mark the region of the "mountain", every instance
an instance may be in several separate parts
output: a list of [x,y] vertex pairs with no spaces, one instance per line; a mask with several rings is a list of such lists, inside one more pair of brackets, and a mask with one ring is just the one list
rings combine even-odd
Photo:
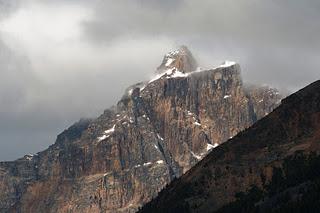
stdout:
[[240,66],[236,63],[228,61],[213,69],[203,70],[197,67],[197,63],[188,49],[184,46],[177,50],[166,54],[162,63],[156,71],[156,76],[149,81],[136,84],[128,88],[116,106],[106,110],[98,118],[90,120],[81,120],[60,134],[54,144],[47,149],[34,155],[27,155],[13,162],[0,162],[0,208],[5,212],[134,212],[143,204],[151,200],[168,183],[186,172],[214,148],[248,127],[271,111],[279,104],[281,97],[277,90],[266,87],[261,87],[243,84],[240,74]]
[[213,150],[200,162],[180,178],[174,181],[160,193],[158,197],[144,207],[140,212],[242,212],[319,212],[320,203],[320,81],[317,81],[283,100],[280,106],[271,113],[257,122],[248,129],[239,133],[232,139]]
[[159,73],[163,73],[164,70],[175,68],[179,70],[180,72],[185,73],[189,73],[194,71],[198,68],[198,64],[197,62],[190,51],[186,46],[181,46],[178,50],[170,52],[164,56],[163,60],[161,64],[157,69],[158,74]]

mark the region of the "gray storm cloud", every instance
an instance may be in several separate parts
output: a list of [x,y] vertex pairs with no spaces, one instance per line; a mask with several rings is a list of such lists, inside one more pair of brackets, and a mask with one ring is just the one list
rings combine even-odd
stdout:
[[227,59],[241,63],[244,81],[260,84],[267,84],[292,91],[320,78],[319,66],[320,62],[319,42],[320,30],[320,1],[303,1],[296,0],[268,1],[244,0],[204,0],[200,1],[186,0],[131,0],[107,1],[63,0],[52,1],[46,0],[18,0],[10,1],[0,0],[0,160],[11,160],[30,152],[38,152],[54,142],[55,135],[81,117],[94,117],[116,102],[128,85],[151,78],[155,69],[160,63],[165,53],[180,44],[185,44],[190,48],[202,67],[214,66]]

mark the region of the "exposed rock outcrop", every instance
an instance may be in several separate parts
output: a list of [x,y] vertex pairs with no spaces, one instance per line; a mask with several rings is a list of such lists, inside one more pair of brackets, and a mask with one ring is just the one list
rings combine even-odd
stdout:
[[46,150],[33,156],[27,156],[16,161],[0,163],[0,209],[6,212],[135,212],[138,207],[147,202],[153,197],[167,184],[175,178],[181,176],[206,155],[209,151],[248,127],[256,121],[273,110],[278,104],[281,97],[276,90],[271,90],[267,88],[259,88],[260,93],[244,87],[240,74],[240,67],[237,63],[227,62],[216,68],[209,70],[196,69],[197,65],[191,53],[185,46],[178,50],[166,55],[161,66],[157,69],[158,75],[152,80],[134,85],[129,88],[116,106],[106,111],[96,119],[77,123],[59,135],[56,142]]
[[317,212],[320,204],[320,113],[320,80],[303,89],[283,100],[281,105],[271,113],[246,130],[240,133],[232,139],[215,149],[200,162],[180,178],[174,181],[160,193],[158,197],[144,207],[140,212],[159,212],[163,213],[170,212],[278,212]]

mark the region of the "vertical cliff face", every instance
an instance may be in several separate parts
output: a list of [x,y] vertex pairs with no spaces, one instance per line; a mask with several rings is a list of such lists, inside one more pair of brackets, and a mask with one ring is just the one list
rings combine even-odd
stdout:
[[285,99],[277,109],[250,127],[219,147],[215,149],[200,162],[180,178],[174,181],[164,190],[160,193],[158,197],[144,207],[140,212],[221,212],[318,212],[320,188],[320,91],[320,81],[317,81]]
[[0,164],[0,207],[5,211],[46,212],[133,212],[140,206],[151,199],[161,189],[173,179],[180,176],[187,171],[213,149],[273,110],[278,104],[281,97],[276,90],[258,87],[245,87],[240,77],[240,66],[233,62],[227,62],[211,70],[205,70],[197,69],[197,64],[191,53],[185,46],[178,50],[167,54],[157,71],[155,78],[147,82],[139,83],[128,88],[124,95],[115,107],[106,111],[95,120],[82,120],[59,135],[56,142],[46,150],[33,156],[29,155],[14,162],[4,162]]

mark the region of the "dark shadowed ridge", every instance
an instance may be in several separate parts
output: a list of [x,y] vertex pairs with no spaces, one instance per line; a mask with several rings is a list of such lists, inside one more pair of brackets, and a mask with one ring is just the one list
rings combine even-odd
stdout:
[[320,124],[320,81],[317,81],[284,99],[279,107],[248,129],[240,133],[231,140],[216,148],[193,168],[180,178],[173,181],[170,185],[160,192],[159,196],[145,206],[140,212],[314,212],[318,210],[320,205]]

